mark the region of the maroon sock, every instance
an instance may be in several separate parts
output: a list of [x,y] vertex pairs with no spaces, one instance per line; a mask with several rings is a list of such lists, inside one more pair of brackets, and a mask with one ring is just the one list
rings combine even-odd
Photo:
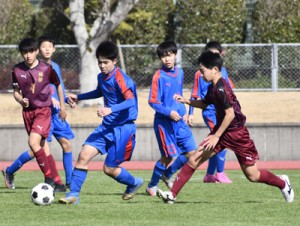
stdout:
[[61,185],[62,183],[62,182],[59,175],[57,170],[55,161],[52,155],[50,154],[51,155],[47,156],[47,158],[51,171],[52,177],[54,180],[54,182]]
[[266,170],[259,170],[260,172],[260,177],[258,181],[258,182],[263,183],[283,189],[285,186],[285,181],[280,178],[272,173]]
[[34,155],[39,166],[45,177],[50,178],[52,178],[51,171],[51,170],[48,163],[47,157],[43,148],[40,149],[40,150],[34,153]]
[[182,168],[180,172],[178,174],[175,180],[171,190],[172,193],[174,198],[175,198],[185,184],[192,176],[195,170],[195,169],[189,166],[187,162]]

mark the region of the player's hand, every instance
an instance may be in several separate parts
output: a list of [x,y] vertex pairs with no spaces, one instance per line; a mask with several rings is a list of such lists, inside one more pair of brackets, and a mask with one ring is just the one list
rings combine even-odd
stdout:
[[63,122],[64,120],[65,122],[65,120],[67,116],[66,111],[63,109],[61,109],[59,113],[59,115]]
[[29,102],[28,98],[24,98],[19,101],[19,102],[22,106],[22,107],[26,108],[29,107]]
[[188,116],[186,115],[185,115],[182,117],[184,122],[187,123]]
[[73,94],[69,94],[68,96],[67,94],[67,102],[71,108],[75,108],[76,107],[76,103],[78,100],[78,99],[77,95]]
[[189,126],[193,126],[193,115],[188,115],[187,118],[187,123]]
[[176,94],[172,97],[177,101],[183,103],[185,103],[185,98],[178,94]]
[[111,108],[107,108],[103,107],[105,108],[99,108],[97,111],[98,118],[99,117],[104,117],[112,113],[112,112]]
[[60,102],[56,99],[52,97],[52,104],[55,109],[60,109]]
[[170,116],[171,119],[177,122],[177,121],[181,120],[182,117],[179,115],[177,111],[171,111]]
[[219,140],[219,136],[218,136],[214,134],[210,135],[209,135],[204,141],[202,145],[203,147],[204,145],[204,151],[209,151],[213,149],[214,149],[217,144]]

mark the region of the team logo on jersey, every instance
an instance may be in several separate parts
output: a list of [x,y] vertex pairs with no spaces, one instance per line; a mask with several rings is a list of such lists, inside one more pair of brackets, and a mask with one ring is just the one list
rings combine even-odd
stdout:
[[20,76],[21,78],[25,78],[26,80],[27,76],[26,74],[21,74]]
[[44,76],[43,72],[39,72],[38,75],[38,82],[42,82],[43,80],[43,76]]

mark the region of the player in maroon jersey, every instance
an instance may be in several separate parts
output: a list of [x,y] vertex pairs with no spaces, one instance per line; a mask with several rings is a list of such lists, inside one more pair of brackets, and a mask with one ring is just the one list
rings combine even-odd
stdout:
[[[39,166],[45,177],[45,182],[53,186],[55,185],[54,180],[57,179],[51,171],[56,170],[55,163],[51,153],[47,157],[44,148],[45,140],[47,137],[50,129],[51,117],[51,109],[50,107],[52,103],[51,96],[51,91],[50,84],[54,84],[57,88],[58,95],[60,100],[60,116],[63,121],[66,117],[63,92],[58,76],[51,66],[44,62],[37,59],[37,56],[39,52],[38,48],[38,44],[33,38],[24,38],[19,44],[19,50],[24,60],[24,61],[14,66],[12,70],[13,88],[13,94],[15,99],[23,108],[23,118],[26,130],[29,136],[28,142],[30,147],[33,151]],[[56,177],[60,177],[57,173]]]
[[179,102],[203,109],[209,104],[213,104],[216,110],[217,122],[214,128],[206,138],[201,143],[198,148],[183,167],[177,176],[171,191],[164,191],[158,190],[157,194],[165,202],[170,204],[174,203],[176,197],[184,185],[188,181],[199,166],[211,157],[225,148],[232,150],[235,154],[240,164],[242,170],[247,179],[252,182],[264,183],[271,186],[274,186],[280,189],[284,197],[287,202],[293,202],[294,198],[294,192],[290,184],[288,176],[284,175],[279,177],[266,170],[259,170],[256,165],[256,161],[259,157],[256,148],[252,139],[250,139],[249,133],[245,125],[246,118],[241,111],[240,105],[233,91],[221,74],[221,69],[223,61],[220,55],[209,51],[204,51],[198,59],[199,68],[203,76],[205,81],[212,83],[207,92],[206,96],[201,100],[188,100],[179,95],[173,96]]

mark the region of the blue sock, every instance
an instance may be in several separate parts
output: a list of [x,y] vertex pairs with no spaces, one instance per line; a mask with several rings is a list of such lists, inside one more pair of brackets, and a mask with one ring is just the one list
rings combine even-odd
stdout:
[[119,175],[115,178],[114,178],[117,182],[130,186],[135,186],[136,184],[135,176],[134,178],[126,169],[122,168],[121,167],[121,171]]
[[17,171],[26,163],[32,159],[33,158],[29,155],[29,151],[27,151],[23,152],[6,170],[8,174],[13,174]]
[[150,183],[149,183],[148,187],[152,187],[157,186],[161,177],[163,173],[166,169],[166,168],[160,161],[160,160],[156,162],[153,173],[151,179]]
[[70,186],[70,194],[76,195],[78,196],[80,192],[82,186],[87,176],[88,171],[84,169],[74,168],[72,175],[72,178]]
[[212,175],[214,175],[215,171],[216,171],[218,159],[217,155],[215,155],[209,159],[208,162],[207,174]]
[[175,159],[175,161],[163,172],[165,173],[163,173],[166,178],[171,178],[175,172],[176,173],[179,169],[183,168],[182,167],[187,161],[188,160],[186,156],[185,155],[181,155],[179,156]]
[[63,164],[65,172],[66,182],[66,184],[70,184],[71,182],[72,173],[73,169],[72,156],[72,152],[63,152]]
[[218,173],[223,172],[224,172],[225,161],[225,157],[227,152],[228,151],[224,149],[224,150],[217,154],[218,161],[217,162],[217,171]]

